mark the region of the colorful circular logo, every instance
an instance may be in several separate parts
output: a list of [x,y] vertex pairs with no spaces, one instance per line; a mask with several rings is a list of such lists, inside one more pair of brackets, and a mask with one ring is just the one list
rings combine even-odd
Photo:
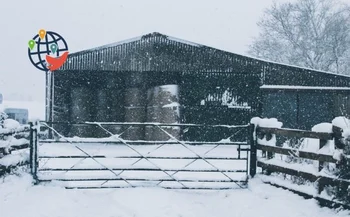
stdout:
[[44,29],[40,29],[38,34],[33,37],[28,43],[28,55],[31,62],[37,69],[44,71],[54,71],[60,68],[64,64],[67,59],[68,55],[68,46],[66,42],[62,36],[55,32],[49,31],[45,31]]

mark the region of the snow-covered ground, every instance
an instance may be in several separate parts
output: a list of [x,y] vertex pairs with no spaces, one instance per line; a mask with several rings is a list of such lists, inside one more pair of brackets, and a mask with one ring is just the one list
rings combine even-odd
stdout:
[[[220,183],[216,182],[204,183],[203,180],[223,180],[230,181],[229,177],[234,180],[239,181],[246,181],[247,160],[247,153],[242,151],[240,155],[241,159],[232,159],[238,156],[237,145],[222,145],[218,146],[212,145],[191,146],[173,145],[118,145],[98,143],[77,144],[61,143],[41,143],[39,146],[39,157],[58,156],[83,156],[88,158],[62,158],[52,159],[46,158],[40,159],[38,177],[43,180],[52,179],[84,179],[88,178],[101,179],[111,179],[116,177],[126,179],[149,179],[153,180],[168,179],[159,184],[165,187],[184,187],[175,181],[168,180],[174,178],[177,179],[194,180],[194,182],[185,182],[184,186],[191,187],[237,188],[239,186],[232,182],[226,182]],[[122,180],[114,180],[107,183],[104,180],[100,181],[91,181],[87,182],[83,181],[65,182],[65,186],[77,187],[80,186],[113,186],[125,186],[129,185]],[[160,181],[128,181],[135,186],[154,186]],[[82,169],[86,168],[101,169],[113,169],[113,174],[110,170],[88,171],[52,171],[51,169],[62,169]],[[164,171],[142,171],[143,168],[154,170],[159,168]],[[86,155],[102,156],[106,157],[93,159]],[[156,157],[176,157],[179,159],[160,159]],[[224,174],[214,171],[217,169],[225,171]],[[202,156],[205,160],[201,159],[193,160],[198,156]],[[151,159],[139,159],[141,155]],[[123,171],[123,168],[132,169],[132,170]],[[225,158],[225,160],[220,160],[216,158]],[[233,170],[238,170],[241,172],[233,172]],[[188,170],[179,172],[177,170]]]
[[[0,216],[9,217],[23,216],[28,217],[115,217],[173,217],[198,217],[228,216],[251,217],[343,217],[350,215],[350,211],[339,211],[319,207],[315,200],[307,200],[286,190],[279,189],[263,183],[260,176],[250,180],[247,189],[236,188],[231,190],[168,190],[157,187],[145,187],[114,189],[99,189],[89,190],[65,189],[58,181],[34,185],[31,176],[24,172],[19,171],[17,175],[9,175],[0,181]],[[116,163],[112,157],[130,155],[137,156],[136,152],[125,146],[93,144],[79,144],[78,146],[90,154],[107,156],[112,158],[98,159],[106,166],[121,166],[126,167],[135,162],[129,159]],[[179,145],[153,146],[134,146],[138,152],[148,156],[194,156],[191,152]],[[71,144],[51,144],[39,144],[39,156],[75,155],[83,156],[85,155]],[[236,146],[221,146],[208,152],[212,148],[208,146],[191,146],[192,150],[202,156],[211,157],[234,157],[237,153]],[[40,168],[55,167],[68,168],[75,164],[74,168],[100,166],[90,160],[82,161],[78,163],[73,159],[52,159],[48,162],[40,160]],[[180,168],[188,163],[179,160],[178,164],[173,160],[169,163],[163,162],[156,162],[160,167],[175,167]],[[245,168],[245,164],[240,165],[239,161],[231,161],[220,165],[216,162],[217,167]],[[87,175],[91,177],[98,175],[102,177],[114,175],[107,171],[102,174],[96,174],[90,171]],[[201,161],[191,166],[204,169],[209,166]],[[64,178],[75,177],[79,174],[73,174],[63,173],[59,177]],[[151,165],[141,161],[133,166],[151,167]],[[41,174],[43,178],[47,178],[55,174]],[[126,177],[133,174],[124,174],[120,175]],[[190,179],[202,179],[196,176]],[[209,178],[216,179],[212,174]],[[145,176],[145,174],[139,174],[139,177]]]
[[52,185],[48,186],[33,186],[31,177],[23,172],[21,177],[13,175],[6,177],[0,184],[0,216],[7,217],[17,217],[21,216],[30,217],[126,217],[198,217],[228,216],[247,217],[343,217],[350,215],[347,211],[337,211],[326,208],[320,208],[314,200],[306,200],[290,192],[264,184],[257,178],[250,181],[248,189],[241,189],[218,191],[169,190],[157,188],[131,188],[111,190],[67,190],[61,187]]
[[[24,172],[17,172],[17,175],[9,175],[0,180],[0,217],[15,217],[19,216],[32,217],[97,217],[110,217],[114,216],[135,217],[164,217],[187,217],[191,216],[210,217],[216,216],[265,217],[339,217],[350,216],[350,211],[340,211],[319,207],[315,200],[307,200],[293,193],[262,183],[262,180],[280,183],[276,177],[258,176],[250,180],[247,188],[241,189],[234,183],[227,184],[234,189],[228,190],[168,190],[140,182],[137,188],[81,190],[65,189],[59,181],[43,182],[38,185],[33,185],[33,181],[30,175]],[[125,168],[161,168],[167,171],[181,169],[204,170],[212,170],[216,167],[222,170],[246,170],[246,160],[215,160],[219,157],[233,158],[238,156],[237,146],[219,146],[213,149],[213,145],[192,146],[172,145],[149,145],[145,146],[129,145],[113,145],[96,140],[92,143],[75,144],[63,143],[39,143],[39,156],[65,156],[72,155],[76,156],[97,155],[107,157],[98,159],[99,164],[89,158],[71,159],[40,159],[39,169],[66,168],[113,168],[119,177],[132,178],[166,179],[170,177],[161,171],[151,177],[149,172],[133,173],[128,172],[118,173]],[[106,171],[76,171],[68,172],[64,171],[52,172],[42,171],[38,173],[40,179],[98,178],[115,177],[116,174]],[[202,179],[228,179],[220,173],[212,174],[200,173],[183,174],[174,172],[174,177],[198,181]],[[171,160],[167,159],[151,159],[152,163],[144,159],[136,161],[140,155],[151,157],[194,157],[198,155],[204,158],[212,158],[209,164],[202,159],[189,164],[192,160],[188,159]],[[231,178],[237,180],[245,180],[245,172],[236,173],[224,172]],[[313,186],[296,186],[300,190],[315,194]],[[96,185],[115,186],[121,183],[106,182],[92,183]],[[90,185],[90,183],[80,182],[76,183],[72,182],[68,186]],[[247,158],[246,152],[242,152],[240,157]],[[125,158],[121,156],[135,156],[135,159]],[[17,155],[13,157],[23,157],[23,155]]]

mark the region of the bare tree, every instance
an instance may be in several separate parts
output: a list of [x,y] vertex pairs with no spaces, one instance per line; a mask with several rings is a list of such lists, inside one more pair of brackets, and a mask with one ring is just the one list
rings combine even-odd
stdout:
[[261,30],[259,37],[255,39],[249,49],[249,54],[256,57],[284,63],[306,67],[314,69],[339,73],[350,74],[350,6],[343,3],[337,0],[298,0],[294,3],[284,3],[280,4],[274,3],[270,8],[266,10],[262,19],[258,24]]

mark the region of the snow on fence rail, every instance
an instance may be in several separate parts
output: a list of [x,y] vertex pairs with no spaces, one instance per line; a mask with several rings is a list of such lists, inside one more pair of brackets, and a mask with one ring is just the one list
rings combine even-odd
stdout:
[[[333,203],[334,201],[330,202],[319,196],[326,186],[346,186],[350,187],[350,180],[341,179],[334,175],[325,173],[324,168],[324,163],[334,163],[338,169],[341,165],[345,165],[350,158],[342,153],[340,150],[344,148],[343,138],[342,134],[344,130],[336,126],[332,126],[332,132],[319,132],[273,127],[262,127],[257,125],[255,129],[254,137],[251,138],[254,140],[256,151],[260,151],[262,156],[252,156],[253,159],[257,158],[256,165],[261,168],[267,175],[271,175],[273,173],[280,173],[303,178],[311,182],[317,183],[318,189],[318,195],[308,195],[307,193],[286,187],[273,181],[266,181],[266,182],[275,186],[282,187],[303,195],[307,195],[311,198],[322,200],[322,203]],[[334,141],[335,150],[333,155],[328,153],[307,151],[289,147],[280,147],[284,144],[278,144],[276,137],[288,139],[304,139],[309,138],[318,140],[318,149],[320,150],[326,146],[328,141]],[[315,161],[318,163],[318,168],[315,169],[298,163],[288,163],[282,160],[281,161],[281,156],[287,156]],[[275,155],[281,155],[279,158]],[[270,180],[274,179],[266,179]]]
[[[29,163],[29,156],[26,150],[29,148],[30,144],[28,139],[26,139],[27,135],[30,131],[30,125],[24,125],[19,127],[8,129],[0,129],[0,176],[10,172],[13,169],[20,165],[24,165]],[[23,138],[17,138],[21,136]]]

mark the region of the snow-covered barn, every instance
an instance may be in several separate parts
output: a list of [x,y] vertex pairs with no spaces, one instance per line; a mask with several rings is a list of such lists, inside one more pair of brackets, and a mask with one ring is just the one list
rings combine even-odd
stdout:
[[[111,121],[116,122],[146,122],[220,124],[247,124],[252,116],[274,117],[284,122],[284,127],[293,127],[303,129],[309,129],[315,124],[325,121],[331,121],[333,117],[346,114],[349,109],[348,98],[350,91],[350,77],[323,72],[260,60],[220,50],[157,33],[152,33],[124,41],[70,54],[68,60],[61,69],[48,75],[47,84],[48,89],[47,112],[47,120],[53,122]],[[60,131],[65,134],[85,136],[106,136],[90,130],[86,131],[66,127]],[[134,132],[133,137],[139,139],[150,137],[151,133],[148,129],[141,128]],[[201,139],[215,139],[216,136],[200,133]]]

